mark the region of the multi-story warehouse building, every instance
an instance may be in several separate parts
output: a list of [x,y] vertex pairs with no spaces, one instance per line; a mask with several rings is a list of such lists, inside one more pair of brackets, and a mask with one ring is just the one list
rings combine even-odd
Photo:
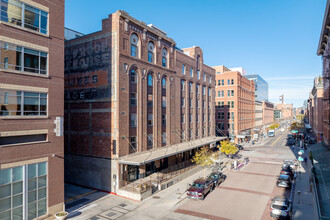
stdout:
[[[20,0],[1,0],[0,37],[0,219],[42,219],[47,218],[54,219],[54,214],[64,209],[64,139],[61,126],[64,114],[64,1]],[[56,129],[54,133],[54,120],[56,124]]]
[[271,125],[274,121],[274,104],[270,102],[266,101],[264,101],[262,102],[263,108],[263,117],[262,115],[263,120],[263,124],[264,126]]
[[[198,46],[181,50],[177,49],[175,41],[168,37],[166,33],[153,25],[148,25],[132,17],[123,11],[117,11],[102,21],[102,30],[97,32],[66,41],[65,48],[65,118],[66,181],[115,193],[139,200],[143,199],[144,195],[135,195],[127,191],[127,186],[138,181],[143,182],[149,175],[151,179],[154,173],[158,174],[179,167],[184,167],[189,164],[195,150],[202,146],[213,144],[221,138],[215,137],[214,114],[214,98],[215,70],[204,64],[202,51]],[[164,188],[174,183],[163,184],[158,181],[158,188]],[[141,190],[143,185],[138,185]]]
[[212,67],[216,70],[216,83],[215,92],[216,112],[215,116],[216,122],[216,127],[218,130],[218,135],[227,134],[237,142],[247,137],[250,137],[252,129],[255,127],[255,96],[254,91],[255,87],[254,82],[249,80],[243,76],[237,71],[231,71],[227,68],[223,66]]
[[330,1],[328,0],[327,0],[324,17],[323,23],[320,35],[320,38],[317,50],[317,55],[322,56],[323,64],[323,108],[322,106],[323,112],[323,135],[322,140],[323,138],[323,142],[330,150],[330,55],[330,45],[329,36],[330,14]]

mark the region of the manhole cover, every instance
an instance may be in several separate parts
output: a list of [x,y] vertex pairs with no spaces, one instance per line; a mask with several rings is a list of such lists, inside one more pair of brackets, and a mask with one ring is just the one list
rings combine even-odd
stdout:
[[154,196],[151,198],[156,199],[160,199],[160,197],[158,196]]

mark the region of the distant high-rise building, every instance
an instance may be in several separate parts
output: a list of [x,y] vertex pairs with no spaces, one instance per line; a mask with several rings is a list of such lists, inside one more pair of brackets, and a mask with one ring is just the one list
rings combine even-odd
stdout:
[[258,101],[268,101],[268,84],[260,75],[256,74],[252,74],[243,76],[250,80],[253,80],[255,83],[255,100]]

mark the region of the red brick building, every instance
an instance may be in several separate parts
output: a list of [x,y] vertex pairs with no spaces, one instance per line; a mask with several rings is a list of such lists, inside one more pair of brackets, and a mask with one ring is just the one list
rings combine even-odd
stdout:
[[65,52],[65,121],[66,179],[69,182],[108,191],[136,199],[144,199],[142,195],[134,195],[126,190],[126,186],[153,174],[188,164],[195,150],[199,147],[213,143],[220,139],[215,137],[214,122],[214,95],[215,71],[203,63],[203,52],[198,46],[181,50],[176,48],[176,44],[174,40],[168,37],[166,33],[153,25],[148,25],[132,17],[123,11],[117,11],[102,21],[102,30],[91,34],[67,41]]
[[254,95],[255,88],[254,81],[249,80],[243,76],[237,71],[231,71],[227,68],[223,66],[212,67],[216,70],[216,77],[215,98],[216,108],[215,116],[218,135],[227,135],[237,142],[245,138],[250,136],[255,125],[255,93]]
[[[64,209],[64,138],[62,134],[61,124],[64,114],[64,1],[21,0],[23,1],[1,1],[0,36],[0,219],[42,219],[47,218],[54,219],[54,214]],[[54,130],[54,120],[58,121],[55,134]]]
[[327,1],[322,28],[321,31],[320,38],[317,51],[317,55],[322,56],[323,64],[323,108],[322,106],[323,112],[323,136],[322,138],[325,145],[330,149],[330,55],[330,49],[329,34],[330,16],[329,18],[330,13],[329,8],[330,10],[330,2],[328,1]]
[[264,101],[262,102],[263,108],[263,125],[268,126],[266,125],[271,125],[274,121],[274,104],[270,102],[266,101]]

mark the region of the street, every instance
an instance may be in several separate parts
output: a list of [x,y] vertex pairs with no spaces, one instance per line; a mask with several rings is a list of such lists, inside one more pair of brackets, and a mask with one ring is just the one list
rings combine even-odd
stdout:
[[[91,190],[89,195],[79,197],[81,202],[84,197],[95,201],[82,205],[70,205],[79,199],[70,200],[67,204],[67,211],[70,211],[69,219],[116,219],[120,220],[129,219],[252,219],[271,219],[269,212],[270,204],[272,198],[277,195],[283,195],[290,196],[290,191],[276,186],[276,179],[284,159],[296,159],[298,150],[296,146],[294,154],[289,147],[285,146],[288,131],[284,132],[280,132],[274,137],[270,138],[263,144],[258,144],[250,146],[245,146],[244,151],[241,151],[243,157],[250,157],[250,162],[238,171],[233,170],[229,171],[225,171],[227,178],[222,184],[206,196],[205,201],[199,201],[188,199],[185,192],[188,184],[202,175],[202,171],[163,191],[158,192],[153,196],[141,202],[137,202],[101,192]],[[293,219],[314,219],[314,213],[313,198],[312,194],[309,190],[309,175],[305,166],[296,178],[295,191],[293,195],[297,194],[297,190],[301,192],[301,198],[294,195],[293,209]]]

